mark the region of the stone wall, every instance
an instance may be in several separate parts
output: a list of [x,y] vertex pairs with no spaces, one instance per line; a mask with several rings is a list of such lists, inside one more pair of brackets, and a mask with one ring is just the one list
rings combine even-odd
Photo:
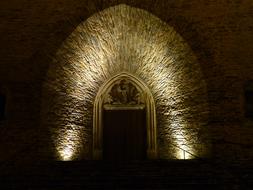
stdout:
[[[0,148],[1,155],[0,160],[15,157],[20,152],[31,157],[36,153],[40,146],[33,148],[41,137],[46,140],[41,145],[47,142],[48,135],[46,131],[42,132],[40,128],[40,121],[41,87],[51,59],[62,42],[76,27],[81,21],[85,20],[96,12],[113,5],[124,3],[149,11],[175,28],[178,33],[182,36],[192,48],[195,54],[197,55],[207,82],[210,111],[210,121],[208,127],[212,132],[213,150],[213,156],[221,158],[240,159],[253,158],[252,146],[253,122],[244,118],[244,85],[248,80],[252,79],[253,67],[252,63],[253,59],[252,51],[253,41],[252,33],[253,27],[253,4],[251,0],[245,0],[227,1],[223,0],[165,1],[147,1],[142,0],[128,1],[124,0],[98,1],[78,1],[68,0],[64,1],[38,0],[33,1],[25,0],[13,0],[9,1],[1,1],[0,22],[0,30],[1,34],[0,43],[0,85],[7,89],[7,118],[1,125],[0,133],[2,138]],[[45,156],[50,151],[45,149]]]

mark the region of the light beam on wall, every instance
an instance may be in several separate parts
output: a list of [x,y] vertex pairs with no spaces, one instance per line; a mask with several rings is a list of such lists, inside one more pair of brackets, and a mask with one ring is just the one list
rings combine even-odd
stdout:
[[178,150],[185,150],[199,156],[205,154],[198,131],[207,121],[207,102],[206,89],[199,63],[188,45],[176,31],[158,18],[143,10],[123,5],[119,5],[104,10],[94,15],[79,25],[58,50],[47,76],[47,80],[45,84],[44,99],[48,106],[44,108],[45,119],[47,118],[46,125],[50,129],[59,159],[64,160],[83,158],[91,158],[92,152],[92,115],[93,105],[97,92],[104,82],[121,72],[128,72],[140,79],[149,87],[155,100],[157,110],[158,142],[160,158],[168,159],[175,158],[179,159],[190,158],[190,154],[182,157]]
[[59,130],[61,131],[57,131],[58,136],[57,137],[55,140],[55,143],[59,159],[65,161],[70,161],[75,159],[79,159],[77,158],[80,157],[80,151],[82,148],[83,138],[85,138],[86,137],[82,137],[82,132],[80,128],[72,125],[66,125]]

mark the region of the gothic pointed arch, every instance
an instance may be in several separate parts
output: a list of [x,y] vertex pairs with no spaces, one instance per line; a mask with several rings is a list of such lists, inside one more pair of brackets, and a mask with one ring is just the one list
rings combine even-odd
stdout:
[[[145,107],[146,115],[147,139],[147,156],[149,159],[153,159],[157,157],[157,143],[156,120],[156,116],[155,103],[152,94],[147,86],[141,80],[134,76],[126,72],[122,72],[113,77],[106,82],[101,86],[95,99],[93,113],[93,159],[101,159],[103,150],[103,126],[102,111],[104,108],[111,109],[116,108],[127,109]],[[120,85],[124,85],[124,91]]]
[[[208,154],[206,132],[206,126],[208,122],[208,99],[204,77],[199,63],[191,48],[175,29],[154,15],[142,9],[121,4],[106,9],[93,15],[81,23],[63,43],[56,53],[48,71],[44,84],[42,110],[43,125],[49,130],[56,158],[60,160],[87,159],[92,159],[94,151],[100,150],[100,136],[93,136],[94,130],[96,135],[100,134],[98,125],[93,129],[93,119],[97,113],[93,113],[94,104],[98,104],[97,94],[101,94],[100,90],[103,85],[122,73],[143,90],[147,85],[154,101],[151,105],[156,107],[157,126],[156,131],[157,136],[151,135],[150,146],[156,146],[156,153],[160,159],[181,159],[192,158],[192,154],[200,157]],[[154,148],[149,148],[151,153]],[[155,133],[155,126],[152,131]],[[123,99],[119,101],[126,102]]]

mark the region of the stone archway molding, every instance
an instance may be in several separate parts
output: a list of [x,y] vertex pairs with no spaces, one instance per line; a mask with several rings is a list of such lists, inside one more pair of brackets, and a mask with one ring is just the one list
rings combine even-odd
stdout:
[[102,117],[103,105],[107,92],[112,86],[116,82],[120,80],[125,79],[129,81],[137,87],[137,89],[143,93],[144,102],[146,110],[147,144],[147,159],[153,159],[157,158],[157,135],[156,116],[155,103],[152,94],[147,85],[138,78],[131,74],[126,72],[123,72],[116,75],[104,83],[100,88],[95,99],[93,113],[93,159],[99,160],[103,158],[103,121]]

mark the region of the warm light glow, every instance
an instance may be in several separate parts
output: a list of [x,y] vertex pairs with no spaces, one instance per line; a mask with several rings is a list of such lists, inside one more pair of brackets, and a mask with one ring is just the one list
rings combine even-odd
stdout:
[[181,145],[181,147],[179,147],[183,149],[179,149],[178,148],[177,155],[177,159],[193,159],[194,157],[192,154],[191,150],[187,150],[189,149],[185,146]]
[[59,150],[59,154],[60,154],[62,160],[65,161],[71,161],[73,156],[73,147],[69,147],[67,146],[62,149],[64,150]]
[[85,138],[81,129],[81,128],[74,125],[67,125],[65,126],[57,132],[58,136],[55,138],[55,142],[59,160],[65,161],[69,161],[73,160],[78,159],[80,153],[82,149],[83,144],[85,144]]
[[176,31],[158,18],[143,10],[123,5],[119,5],[107,9],[91,17],[83,23],[79,25],[64,43],[55,56],[54,65],[50,68],[45,86],[45,100],[48,104],[45,108],[45,118],[48,118],[47,125],[50,129],[58,153],[62,160],[69,160],[83,156],[90,159],[92,144],[92,129],[93,103],[100,87],[109,79],[121,72],[127,72],[143,81],[150,89],[155,100],[157,115],[160,153],[160,158],[172,158],[187,159],[191,156],[180,149],[184,149],[196,155],[204,154],[198,151],[198,145],[204,146],[198,135],[198,131],[207,122],[206,118],[208,109],[205,83],[201,71],[200,66],[190,48]]
[[187,120],[182,116],[178,118],[175,116],[178,114],[180,114],[180,111],[174,111],[171,113],[172,121],[171,128],[177,129],[178,128],[181,130],[175,130],[172,136],[173,140],[173,146],[175,147],[176,155],[176,159],[193,159],[195,154],[197,156],[196,150],[193,149],[190,144],[192,141],[194,137],[192,134],[193,133],[188,132],[186,128],[189,126],[191,127],[191,125],[187,123]]

